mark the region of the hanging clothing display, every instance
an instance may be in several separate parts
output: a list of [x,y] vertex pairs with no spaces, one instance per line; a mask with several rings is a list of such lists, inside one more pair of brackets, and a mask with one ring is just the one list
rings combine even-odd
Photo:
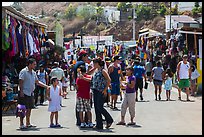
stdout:
[[40,24],[34,21],[28,20],[23,14],[15,12],[15,9],[12,9],[12,7],[4,7],[3,5],[2,10],[2,61],[10,63],[13,59],[17,57],[26,58],[33,55],[37,57],[39,56],[41,47],[42,47],[42,40],[41,36],[46,35],[46,25]]

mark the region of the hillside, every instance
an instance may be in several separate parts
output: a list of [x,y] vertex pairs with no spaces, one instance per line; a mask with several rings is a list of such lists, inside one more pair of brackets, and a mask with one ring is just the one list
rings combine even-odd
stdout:
[[[107,26],[105,24],[97,25],[96,26],[96,22],[92,20],[87,23],[83,20],[79,18],[75,18],[73,21],[69,21],[65,19],[60,19],[60,23],[62,24],[64,28],[64,32],[65,36],[69,37],[74,32],[78,33],[82,27],[87,36],[88,35],[114,35],[114,39],[123,40],[131,40],[132,38],[132,26],[133,26],[131,21],[116,23],[118,24],[111,24]],[[28,15],[33,15],[37,16],[41,15],[43,9],[45,13],[46,17],[37,19],[35,20],[39,22],[46,24],[48,27],[47,31],[48,30],[54,30],[55,23],[56,19],[53,15],[57,12],[63,14],[65,11],[70,2],[28,2],[24,2],[22,6],[23,6],[23,14]],[[164,18],[158,17],[153,20],[147,21],[143,20],[139,22],[136,22],[136,40],[138,36],[138,30],[141,28],[148,28],[156,30],[160,32],[164,32],[165,26]],[[102,2],[102,6],[116,6],[118,2]],[[87,2],[71,2],[74,6],[75,5],[87,4]],[[91,2],[91,4],[96,4],[96,2]]]

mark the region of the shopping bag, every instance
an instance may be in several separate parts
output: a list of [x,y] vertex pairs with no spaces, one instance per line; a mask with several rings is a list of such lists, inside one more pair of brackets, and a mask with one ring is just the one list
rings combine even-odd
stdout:
[[191,78],[192,80],[197,79],[200,75],[197,69],[195,69],[191,74]]

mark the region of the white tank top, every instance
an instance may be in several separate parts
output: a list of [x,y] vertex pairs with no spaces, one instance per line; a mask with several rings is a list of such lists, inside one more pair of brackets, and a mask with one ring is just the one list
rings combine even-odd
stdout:
[[189,73],[190,65],[188,61],[187,64],[184,64],[183,61],[181,61],[179,75],[180,79],[189,79]]

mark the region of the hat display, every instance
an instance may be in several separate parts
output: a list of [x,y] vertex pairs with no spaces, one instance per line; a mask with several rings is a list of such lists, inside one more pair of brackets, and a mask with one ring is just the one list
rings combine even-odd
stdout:
[[105,62],[111,62],[111,59],[109,57],[105,57]]
[[116,57],[115,55],[113,59],[115,60],[113,61],[120,60],[123,58],[118,55],[116,55]]

